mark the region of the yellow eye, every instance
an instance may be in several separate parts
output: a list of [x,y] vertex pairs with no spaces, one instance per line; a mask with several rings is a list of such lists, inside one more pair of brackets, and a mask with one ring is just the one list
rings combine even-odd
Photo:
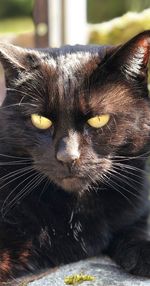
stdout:
[[98,115],[89,119],[87,122],[91,127],[96,128],[100,128],[107,124],[110,118],[110,115],[109,114],[105,114],[103,115]]
[[37,114],[32,114],[31,117],[32,124],[37,128],[40,129],[44,129],[42,130],[50,128],[52,125],[52,121],[45,117],[41,116]]

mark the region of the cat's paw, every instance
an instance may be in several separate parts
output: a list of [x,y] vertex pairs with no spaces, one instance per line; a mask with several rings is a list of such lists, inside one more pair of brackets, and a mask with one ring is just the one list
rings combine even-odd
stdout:
[[130,246],[129,248],[125,250],[126,255],[121,259],[119,264],[128,272],[134,275],[148,277],[150,278],[150,242],[148,241],[142,241],[144,242],[139,242],[138,244]]

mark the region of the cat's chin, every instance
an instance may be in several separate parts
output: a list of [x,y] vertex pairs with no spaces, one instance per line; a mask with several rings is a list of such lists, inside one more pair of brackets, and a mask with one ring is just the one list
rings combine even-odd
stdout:
[[63,189],[70,192],[81,192],[87,189],[88,187],[87,181],[84,179],[82,179],[78,177],[66,177],[62,179],[57,182],[58,185]]

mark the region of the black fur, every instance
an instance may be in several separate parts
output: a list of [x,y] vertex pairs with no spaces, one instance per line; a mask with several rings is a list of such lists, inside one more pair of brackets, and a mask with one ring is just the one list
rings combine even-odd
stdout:
[[[7,93],[0,111],[0,201],[1,212],[0,219],[0,278],[2,282],[14,277],[35,272],[47,267],[51,267],[106,253],[127,271],[133,274],[150,277],[150,245],[147,232],[147,219],[149,211],[148,194],[148,189],[146,181],[146,164],[150,149],[150,102],[148,97],[147,80],[147,67],[150,50],[150,31],[145,31],[132,39],[123,46],[117,47],[86,46],[64,47],[60,49],[27,50],[9,45],[0,44],[0,58],[5,70]],[[31,118],[32,113],[37,113],[52,120],[53,124],[51,128],[43,131],[38,129],[32,125]],[[107,125],[99,129],[92,128],[87,123],[87,119],[101,114],[110,114],[110,119]],[[79,157],[73,160],[71,156],[75,149],[79,151]]]

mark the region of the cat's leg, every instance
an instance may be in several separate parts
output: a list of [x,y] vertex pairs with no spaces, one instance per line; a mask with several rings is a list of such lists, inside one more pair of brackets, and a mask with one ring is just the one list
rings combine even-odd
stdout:
[[[13,241],[13,244],[10,240],[10,236],[9,238],[7,237],[5,242],[1,243],[0,252],[0,283],[17,277],[26,274],[30,274],[34,273],[37,269],[36,268],[36,260],[35,262],[33,258],[35,254],[35,259],[36,257],[36,250],[34,254],[34,249],[34,248],[31,240],[30,240],[23,242],[16,241],[16,243]],[[13,240],[13,236],[12,235],[12,240]]]
[[146,230],[146,222],[143,221],[145,220],[141,220],[133,226],[125,229],[122,231],[115,234],[113,240],[111,243],[107,253],[108,253],[111,258],[113,259],[122,267],[128,272],[132,274],[141,276],[150,277],[150,241],[148,238],[148,234]]

